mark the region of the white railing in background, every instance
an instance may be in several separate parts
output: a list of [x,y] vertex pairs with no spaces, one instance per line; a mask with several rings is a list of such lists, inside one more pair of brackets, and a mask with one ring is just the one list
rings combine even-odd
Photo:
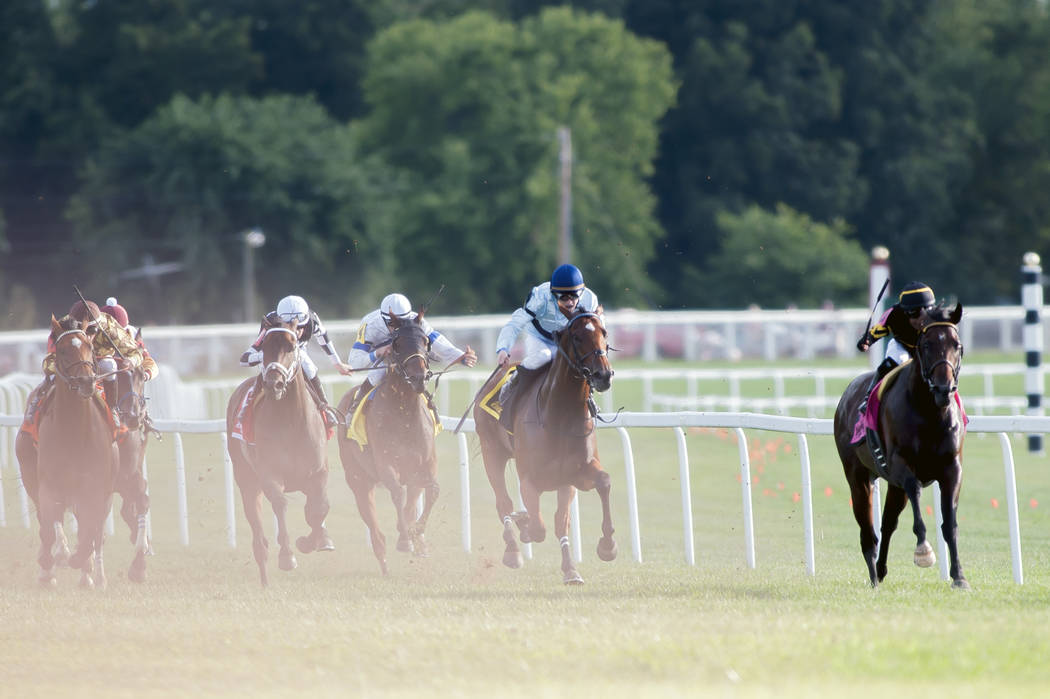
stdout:
[[[612,422],[598,425],[600,429],[617,429],[623,445],[629,521],[633,560],[643,562],[633,454],[627,428],[672,428],[676,436],[682,498],[685,559],[689,565],[695,565],[692,525],[693,517],[690,490],[690,469],[684,435],[685,428],[725,428],[734,430],[738,444],[746,563],[751,568],[756,568],[749,451],[745,428],[798,434],[801,470],[801,488],[807,573],[814,576],[816,570],[813,535],[812,493],[807,435],[832,435],[831,420],[742,413],[621,413]],[[975,416],[969,423],[968,432],[998,433],[1002,449],[1013,577],[1017,584],[1023,584],[1016,483],[1010,433],[1050,433],[1050,417],[1008,416]],[[228,544],[236,547],[236,519],[233,474],[227,451],[224,420],[158,420],[155,427],[173,435],[176,466],[179,534],[182,545],[189,545],[189,515],[186,495],[185,460],[181,434],[186,433],[206,433],[220,435],[225,465],[225,501]],[[466,432],[473,431],[473,421],[468,419],[458,435],[462,539],[463,551],[471,552],[470,467]],[[933,527],[938,539],[941,579],[948,580],[947,551],[941,536],[942,515],[938,487],[934,484],[933,501],[937,526]],[[572,551],[577,561],[582,559],[578,510],[573,508]],[[17,472],[12,446],[0,452],[0,471]],[[0,415],[0,432],[14,431],[21,422],[21,415]],[[18,477],[23,526],[31,525],[28,501]],[[448,435],[458,422],[457,417],[441,417]],[[4,514],[0,509],[0,526],[7,526]],[[0,477],[0,506],[4,501]]]
[[[611,345],[622,351],[621,357],[641,357],[651,362],[665,357],[692,360],[759,358],[767,360],[788,357],[807,359],[823,356],[855,357],[855,343],[868,320],[869,308],[821,310],[651,311],[611,310],[606,313]],[[185,375],[214,375],[236,371],[239,355],[257,335],[258,324],[182,326],[145,326],[142,333],[154,357]],[[985,350],[1023,354],[1021,339],[1024,315],[1022,306],[966,307],[961,330],[963,342],[969,351]],[[483,363],[493,365],[496,337],[510,314],[428,317],[433,327],[448,335],[458,346],[473,345]],[[0,333],[0,374],[17,371],[38,372],[48,333],[47,329]],[[355,337],[359,319],[326,322],[329,333],[344,357]],[[314,342],[310,351],[321,366],[326,366]],[[1044,334],[1050,329],[1050,313],[1042,313]]]

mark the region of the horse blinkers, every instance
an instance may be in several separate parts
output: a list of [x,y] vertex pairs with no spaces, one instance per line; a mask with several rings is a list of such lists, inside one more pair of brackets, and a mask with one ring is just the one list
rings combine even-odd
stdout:
[[[964,351],[956,326],[951,322],[937,321],[928,324],[921,329],[916,350],[922,379],[927,386],[937,406],[942,408],[947,406],[952,396],[958,390],[958,379]],[[939,329],[931,333],[932,328]]]

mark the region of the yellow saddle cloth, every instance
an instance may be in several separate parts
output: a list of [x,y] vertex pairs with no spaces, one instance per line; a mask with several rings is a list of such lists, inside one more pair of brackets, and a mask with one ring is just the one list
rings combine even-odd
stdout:
[[[359,401],[354,413],[349,420],[346,432],[347,438],[355,442],[363,449],[368,443],[366,427],[365,406],[373,398],[378,387],[374,387],[364,398]],[[436,435],[441,432],[442,428],[440,417],[435,410],[432,410],[434,425],[434,434]],[[427,398],[421,394],[418,399],[426,404]]]
[[490,391],[483,396],[479,403],[481,408],[486,412],[498,420],[502,412],[502,407],[499,401],[499,395],[502,388],[510,379],[516,370],[518,365],[514,365],[508,371],[493,387]]

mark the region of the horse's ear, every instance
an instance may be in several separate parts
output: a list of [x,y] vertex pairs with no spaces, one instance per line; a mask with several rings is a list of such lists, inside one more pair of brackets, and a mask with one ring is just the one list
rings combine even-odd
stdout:
[[61,331],[61,326],[59,322],[52,313],[51,320],[51,324],[52,334],[57,333]]
[[961,319],[963,311],[962,303],[956,303],[955,309],[951,312],[949,318],[952,323],[957,325]]
[[141,328],[137,328],[136,331],[134,338],[137,341],[141,341],[141,337],[142,333],[141,332]]
[[418,311],[416,315],[414,320],[417,325],[421,325],[424,316],[426,312],[425,308]]

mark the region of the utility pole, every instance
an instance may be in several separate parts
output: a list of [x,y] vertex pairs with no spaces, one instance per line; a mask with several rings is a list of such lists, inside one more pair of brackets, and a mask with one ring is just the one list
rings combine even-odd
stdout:
[[570,263],[572,256],[572,232],[571,228],[572,212],[572,190],[571,186],[572,172],[572,155],[571,132],[567,126],[561,126],[557,131],[559,146],[560,178],[560,224],[559,247],[559,264]]

